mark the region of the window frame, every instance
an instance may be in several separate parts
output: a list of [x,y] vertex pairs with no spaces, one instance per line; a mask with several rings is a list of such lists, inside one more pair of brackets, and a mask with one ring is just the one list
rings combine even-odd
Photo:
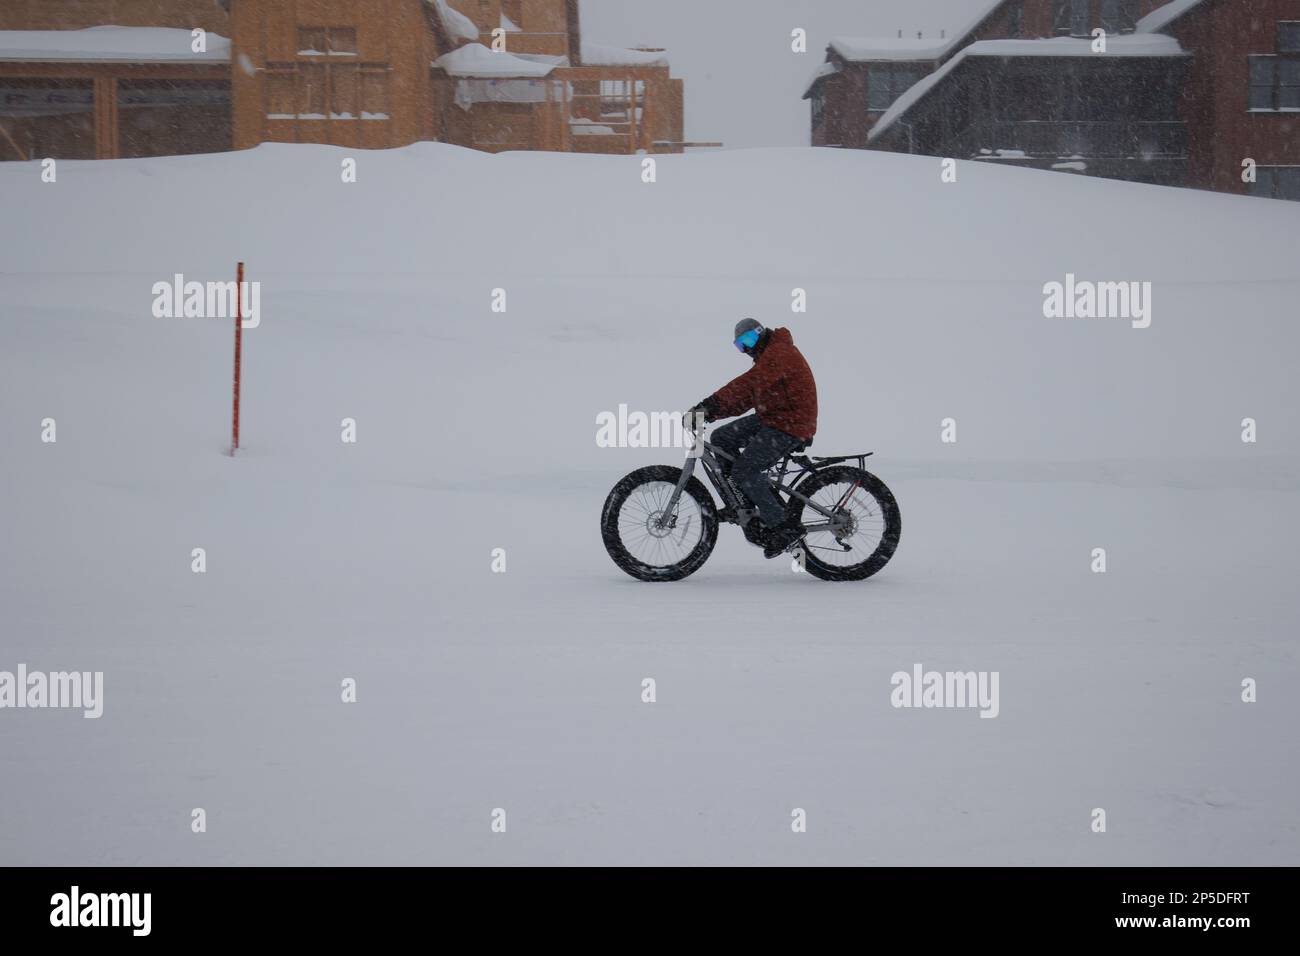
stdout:
[[1017,0],[1009,7],[1007,25],[1007,32],[1011,38],[1022,38],[1024,34],[1024,0]]
[[[1300,165],[1261,164],[1256,167],[1256,181],[1250,184],[1249,195],[1261,198],[1267,198],[1284,201],[1300,201]],[[1292,174],[1288,178],[1292,183],[1291,189],[1295,191],[1293,196],[1282,195],[1283,177],[1277,174],[1284,169]],[[1269,187],[1266,193],[1258,188],[1262,184],[1260,179],[1262,173],[1267,173],[1269,177],[1268,181]]]
[[[922,64],[926,61],[905,61],[884,61],[868,63],[866,73],[865,107],[868,115],[878,117],[885,112],[909,89],[929,74]],[[873,75],[883,74],[888,76],[887,84],[889,95],[889,101],[883,108],[872,107],[872,94],[877,88]],[[898,76],[912,74],[912,81],[902,88],[898,87]]]
[[[1104,30],[1108,36],[1134,34],[1138,20],[1139,6],[1138,0],[1100,0],[1098,16],[1100,28]],[[1115,26],[1108,26],[1108,20]]]
[[[392,119],[391,99],[390,68],[388,63],[368,62],[358,63],[358,119],[366,120],[365,113],[372,113],[371,121]],[[372,110],[366,109],[376,91],[383,101],[381,110]]]
[[[1277,52],[1283,55],[1291,54],[1296,55],[1300,55],[1300,20],[1278,20],[1275,40]],[[1283,45],[1283,27],[1290,27],[1294,28],[1296,35],[1296,44],[1295,48],[1285,48]]]
[[[388,120],[392,118],[391,104],[390,65],[385,63],[352,60],[332,62],[312,56],[293,61],[268,62],[264,70],[268,80],[264,87],[264,118],[277,122],[338,122],[345,123],[366,120],[366,113],[372,114],[371,120]],[[339,89],[346,98],[350,92],[352,109],[345,112],[339,109]],[[293,111],[272,108],[286,95],[291,99]],[[310,98],[320,97],[321,112],[314,110]],[[383,99],[382,109],[367,109],[376,99]],[[311,90],[309,85],[314,79],[320,90]],[[338,74],[346,75],[348,79],[338,81]]]
[[[1247,54],[1247,113],[1300,113],[1300,54]],[[1255,72],[1257,66],[1268,66],[1269,78],[1267,82],[1257,82]],[[1256,90],[1267,89],[1269,106],[1256,105]],[[1284,90],[1293,90],[1294,105],[1284,105]],[[1292,73],[1288,78],[1285,73]]]
[[1053,0],[1050,11],[1052,36],[1089,37],[1089,26],[1091,22],[1091,0]]
[[1050,11],[1052,36],[1070,36],[1070,16],[1071,4],[1070,0],[1052,0]]
[[[357,42],[357,29],[352,26],[318,26],[298,25],[297,56],[303,58],[348,56],[353,57],[359,56],[359,48]],[[317,41],[308,37],[312,34],[318,34],[323,41],[324,49],[320,49],[315,45]],[[336,45],[349,47],[345,49],[336,49]]]

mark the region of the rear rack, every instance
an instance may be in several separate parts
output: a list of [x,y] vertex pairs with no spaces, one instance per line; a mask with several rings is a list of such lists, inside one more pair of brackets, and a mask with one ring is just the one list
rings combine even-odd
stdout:
[[859,469],[865,470],[865,459],[875,453],[868,452],[854,455],[821,457],[815,457],[810,458],[803,455],[794,455],[789,457],[791,461],[808,470],[814,470],[844,461],[856,461]]

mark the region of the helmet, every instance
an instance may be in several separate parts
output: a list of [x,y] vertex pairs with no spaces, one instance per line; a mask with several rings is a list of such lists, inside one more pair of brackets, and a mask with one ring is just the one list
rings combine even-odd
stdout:
[[736,325],[734,332],[734,341],[737,348],[745,354],[750,354],[762,337],[765,331],[763,325],[752,318],[745,318]]

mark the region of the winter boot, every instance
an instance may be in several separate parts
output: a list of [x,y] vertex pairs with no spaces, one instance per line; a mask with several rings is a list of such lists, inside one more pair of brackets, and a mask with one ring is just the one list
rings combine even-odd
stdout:
[[770,559],[778,556],[804,537],[805,531],[801,522],[797,518],[793,519],[787,518],[784,522],[763,531],[764,556]]

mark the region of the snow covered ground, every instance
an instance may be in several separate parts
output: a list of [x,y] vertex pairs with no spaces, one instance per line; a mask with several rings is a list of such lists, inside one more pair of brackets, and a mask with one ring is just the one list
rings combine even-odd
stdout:
[[[642,183],[640,158],[478,153],[427,144],[357,156],[358,182],[340,182],[341,149],[282,145],[217,156],[59,164],[57,183],[42,183],[38,164],[2,163],[0,414],[0,669],[104,671],[104,712],[0,709],[0,863],[388,863],[1293,864],[1300,862],[1296,542],[1300,538],[1297,205],[966,164],[944,185],[935,159],[842,151],[770,150],[659,158],[657,182]],[[727,525],[706,567],[677,585],[645,585],[623,575],[602,551],[597,518],[607,489],[634,466],[679,460],[677,450],[597,448],[598,412],[683,409],[744,368],[728,333],[744,314],[789,327],[819,377],[822,454],[864,451],[902,504],[903,542],[892,564],[866,583],[826,584],[762,556]],[[262,287],[260,326],[245,332],[243,452],[228,457],[231,322],[152,316],[154,282],[230,279],[240,257]],[[924,668],[1000,672],[1000,715],[891,707],[892,673]],[[1044,283],[1081,279],[1152,281],[1152,321],[1044,318]],[[790,313],[791,289],[807,290],[808,313]],[[1258,420],[1258,443],[1240,441],[1244,417]],[[958,442],[940,443],[942,419],[956,419]],[[807,810],[808,832],[791,833],[792,809]],[[492,573],[492,548],[507,549],[507,573]],[[1244,678],[1258,681],[1258,703],[1240,701]],[[341,442],[341,419],[356,419],[357,443]],[[206,549],[207,573],[191,573],[192,549]],[[493,808],[507,810],[507,833],[491,832]],[[195,807],[207,811],[207,833],[190,832]],[[343,679],[356,679],[357,703],[340,701]],[[1090,571],[1096,547],[1107,549],[1107,573]],[[57,442],[40,441],[44,418],[57,421]],[[640,700],[645,677],[656,679],[657,702]]]

